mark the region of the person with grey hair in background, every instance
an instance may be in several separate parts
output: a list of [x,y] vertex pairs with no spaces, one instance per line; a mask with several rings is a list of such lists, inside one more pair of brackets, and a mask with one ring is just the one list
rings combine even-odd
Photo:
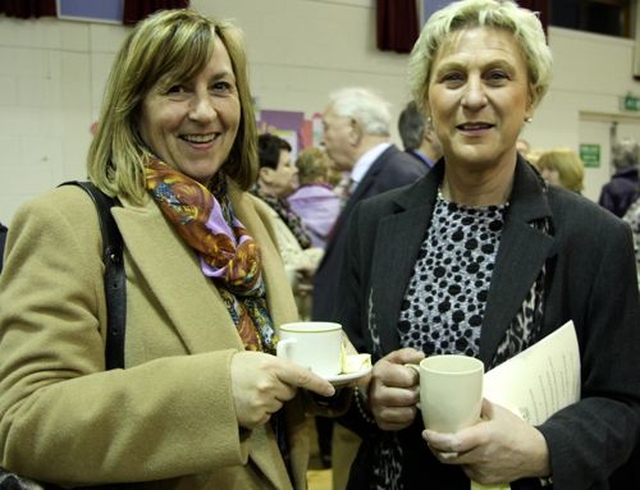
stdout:
[[325,254],[316,272],[314,284],[313,307],[313,319],[327,321],[334,320],[335,283],[341,267],[346,245],[345,224],[354,206],[361,200],[413,182],[427,173],[427,168],[396,147],[390,140],[391,111],[389,103],[373,91],[360,87],[348,87],[330,93],[329,102],[322,116],[323,132],[322,144],[337,168],[350,176],[344,193],[345,203],[327,243]]
[[639,151],[640,149],[638,143],[634,140],[630,138],[625,138],[615,144],[612,149],[612,160],[615,172],[612,176],[610,181],[602,187],[598,203],[619,217],[623,217],[628,209],[640,194],[640,184],[638,168]]
[[442,155],[440,144],[429,119],[420,110],[414,100],[410,101],[405,107],[401,113],[398,120],[398,128],[405,152],[406,152],[425,164],[430,170]]
[[[347,249],[346,239],[348,218],[358,202],[397,187],[410,184],[429,172],[427,167],[392,144],[390,136],[392,119],[389,102],[369,89],[358,87],[347,87],[331,93],[322,117],[323,131],[322,144],[335,167],[350,177],[344,186],[342,210],[328,237],[324,255],[315,273],[312,298],[312,320],[331,321],[336,319],[334,308],[337,303],[336,285]],[[321,439],[331,437],[331,420],[326,423],[330,428],[321,429],[319,435]],[[334,466],[334,484],[340,478],[341,469]],[[340,457],[340,464],[344,464],[345,457]]]

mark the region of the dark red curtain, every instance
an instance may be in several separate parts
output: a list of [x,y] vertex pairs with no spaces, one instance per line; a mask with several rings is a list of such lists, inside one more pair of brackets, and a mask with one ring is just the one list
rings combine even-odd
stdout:
[[139,20],[143,19],[154,12],[160,10],[166,10],[180,8],[188,8],[191,0],[124,0],[123,24],[128,25],[135,25]]
[[26,19],[33,17],[50,16],[56,16],[56,0],[0,0],[0,13],[4,13],[8,17],[16,17]]
[[518,5],[520,6],[539,13],[539,17],[544,29],[545,33],[549,32],[548,31],[549,19],[549,6],[550,0],[517,0]]
[[401,53],[406,53],[410,52],[418,37],[419,29],[419,23],[416,0],[377,0],[377,46],[379,50],[386,51],[395,51]]

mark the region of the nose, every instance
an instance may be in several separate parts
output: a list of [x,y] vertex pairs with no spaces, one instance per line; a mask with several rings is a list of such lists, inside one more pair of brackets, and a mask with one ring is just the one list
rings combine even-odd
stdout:
[[215,118],[216,114],[217,114],[214,106],[212,98],[208,93],[201,94],[195,93],[194,98],[189,115],[190,119],[200,122],[208,122]]
[[478,108],[484,106],[487,102],[485,90],[482,80],[478,77],[470,77],[467,82],[464,94],[463,93],[462,104],[466,107],[472,109]]

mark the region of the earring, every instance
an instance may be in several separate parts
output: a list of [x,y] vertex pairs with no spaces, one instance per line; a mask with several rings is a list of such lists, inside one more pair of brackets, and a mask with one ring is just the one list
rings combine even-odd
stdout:
[[528,117],[524,117],[526,118],[524,119],[526,123],[531,123],[532,121],[532,117],[530,116],[526,116]]

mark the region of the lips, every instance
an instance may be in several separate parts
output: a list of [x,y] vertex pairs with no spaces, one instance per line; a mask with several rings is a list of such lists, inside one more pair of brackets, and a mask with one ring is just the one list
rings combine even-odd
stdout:
[[217,135],[216,133],[210,133],[208,134],[186,134],[180,135],[181,139],[189,143],[196,144],[205,144],[213,142],[216,139]]
[[494,127],[494,125],[489,123],[481,122],[466,122],[455,127],[460,130],[466,131],[483,130],[490,129]]

